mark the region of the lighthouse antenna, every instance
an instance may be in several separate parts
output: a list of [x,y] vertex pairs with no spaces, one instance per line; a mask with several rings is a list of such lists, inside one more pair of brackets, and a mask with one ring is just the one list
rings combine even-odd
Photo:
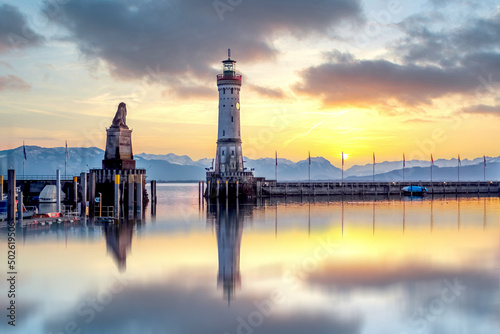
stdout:
[[228,61],[230,58],[230,49],[228,49]]

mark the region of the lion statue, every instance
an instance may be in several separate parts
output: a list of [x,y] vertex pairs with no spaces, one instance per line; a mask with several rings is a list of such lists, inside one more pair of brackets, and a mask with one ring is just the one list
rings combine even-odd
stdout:
[[128,126],[126,124],[126,119],[127,113],[126,104],[123,102],[121,102],[118,107],[118,109],[113,119],[111,127],[115,127],[124,128],[128,129]]

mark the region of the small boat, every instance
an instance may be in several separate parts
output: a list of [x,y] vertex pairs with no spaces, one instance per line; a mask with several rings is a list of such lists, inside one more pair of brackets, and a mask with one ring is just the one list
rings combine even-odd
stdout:
[[34,215],[33,214],[33,218],[59,218],[63,217],[62,213],[58,212],[52,212],[50,213],[38,213]]
[[7,219],[8,204],[7,200],[1,200],[0,203],[0,220],[4,220]]
[[[57,189],[55,185],[46,185],[41,192],[38,199],[40,203],[56,203]],[[66,196],[64,192],[62,190],[60,191],[61,201],[63,201],[64,200]]]
[[[6,220],[8,215],[8,201],[6,200],[1,200],[0,203],[0,220]],[[23,218],[30,218],[38,212],[38,209],[35,207],[27,207],[23,205]],[[15,213],[17,219],[17,200],[16,202],[16,206]]]
[[406,195],[417,196],[423,196],[427,193],[427,189],[426,187],[416,186],[408,186],[402,188],[402,192]]

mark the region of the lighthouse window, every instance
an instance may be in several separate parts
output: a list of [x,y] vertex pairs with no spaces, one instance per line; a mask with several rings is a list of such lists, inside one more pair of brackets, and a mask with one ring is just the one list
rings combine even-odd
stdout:
[[222,151],[222,156],[224,156],[225,155],[225,151],[223,149]]
[[233,88],[231,88],[231,94],[233,94]]
[[234,156],[234,150],[232,150],[231,153],[232,156]]
[[223,94],[225,94],[225,87],[223,90]]
[[234,107],[234,105],[231,105],[231,107]]
[[233,115],[231,118],[231,122],[233,122]]
[[225,136],[225,130],[223,130],[223,136]]
[[225,105],[222,106],[225,107]]

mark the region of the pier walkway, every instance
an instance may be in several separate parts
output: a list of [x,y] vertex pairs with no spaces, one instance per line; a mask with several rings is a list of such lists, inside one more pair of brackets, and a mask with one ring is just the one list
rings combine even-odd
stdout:
[[320,182],[316,181],[294,182],[284,182],[268,181],[258,185],[261,187],[257,191],[258,196],[268,197],[271,196],[319,196],[342,195],[402,195],[402,187],[411,186],[422,186],[427,188],[429,194],[498,194],[500,190],[500,182],[496,181],[476,182],[380,182]]

